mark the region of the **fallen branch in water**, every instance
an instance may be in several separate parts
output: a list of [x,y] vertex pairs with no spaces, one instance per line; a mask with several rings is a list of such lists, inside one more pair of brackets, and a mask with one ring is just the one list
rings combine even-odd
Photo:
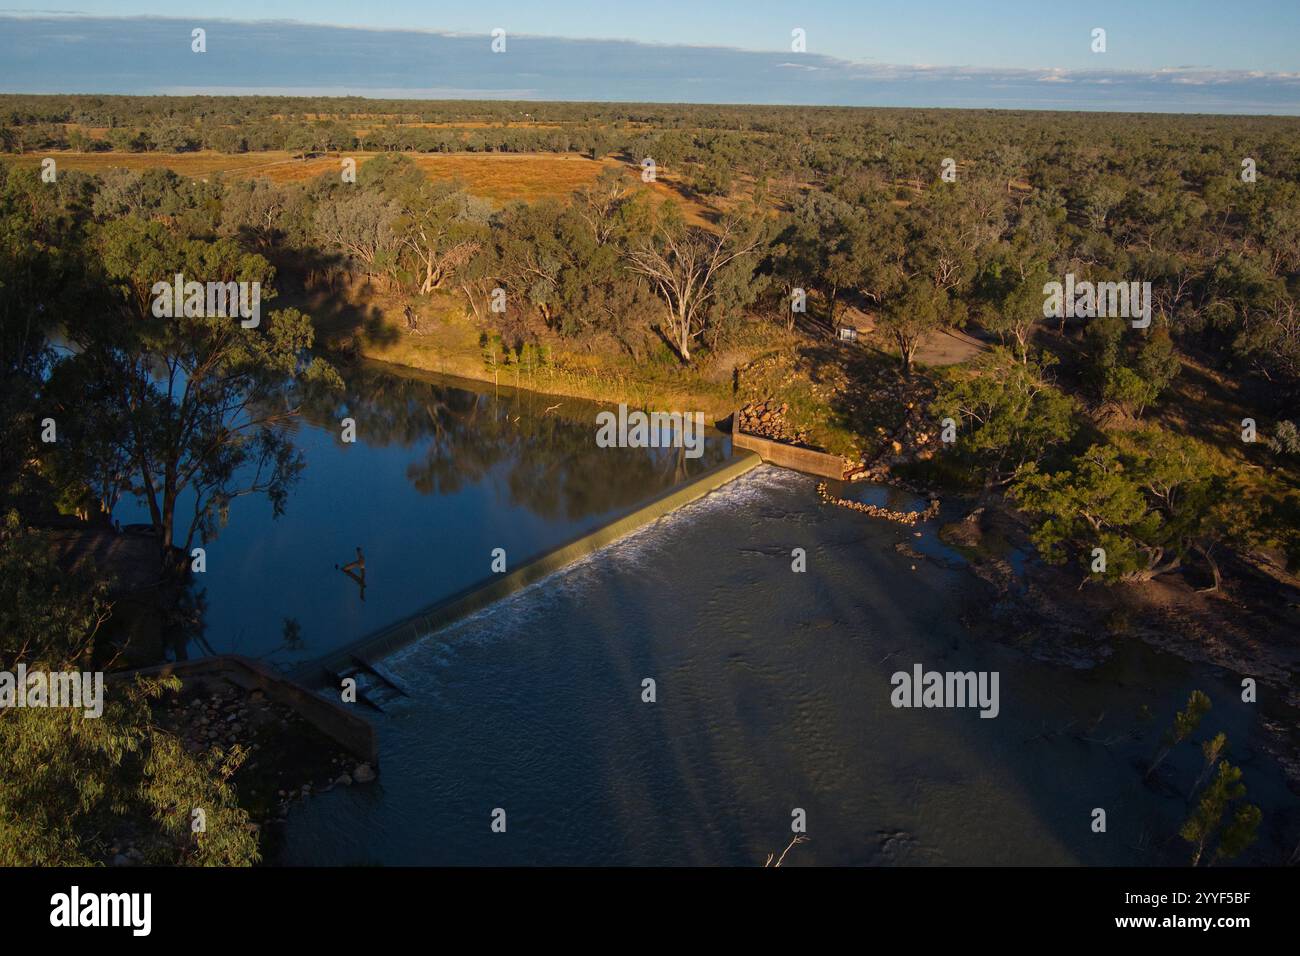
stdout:
[[790,843],[781,854],[773,863],[775,854],[769,853],[763,868],[779,868],[782,864],[787,854],[795,845],[807,842],[809,838],[803,835],[799,835],[794,837]]

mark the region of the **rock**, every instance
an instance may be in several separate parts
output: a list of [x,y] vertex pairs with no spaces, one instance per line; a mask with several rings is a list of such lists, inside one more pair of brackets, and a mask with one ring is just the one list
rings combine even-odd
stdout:
[[375,773],[368,763],[361,763],[355,768],[352,774],[353,779],[358,783],[365,783],[372,782],[375,778]]
[[130,864],[130,860],[123,854],[119,853],[112,858],[110,865],[113,866],[126,866]]
[[335,784],[341,786],[350,786],[353,782],[352,778],[349,774],[345,773],[339,776],[335,781]]

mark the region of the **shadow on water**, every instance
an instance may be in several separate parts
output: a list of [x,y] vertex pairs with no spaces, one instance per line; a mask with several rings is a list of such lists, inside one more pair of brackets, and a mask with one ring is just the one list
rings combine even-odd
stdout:
[[[787,864],[1182,864],[1188,856],[1177,831],[1188,811],[1183,795],[1199,771],[1200,749],[1188,743],[1165,766],[1160,787],[1143,784],[1141,767],[1192,688],[1205,689],[1216,705],[1198,738],[1224,729],[1266,825],[1244,862],[1281,862],[1298,822],[1279,768],[1258,751],[1259,714],[1239,701],[1232,677],[1129,645],[1094,672],[1035,661],[1013,647],[976,640],[957,622],[982,595],[966,573],[897,553],[897,527],[818,503],[810,479],[765,467],[564,571],[391,656],[386,662],[415,692],[401,711],[378,717],[382,770],[378,785],[320,794],[293,812],[287,833],[286,860],[294,863],[607,864],[759,864],[789,841],[792,809],[806,810],[811,841],[794,849]],[[890,705],[891,675],[916,663],[928,669],[994,671],[1000,674],[1000,714],[983,720],[975,710],[897,709]],[[509,812],[508,835],[492,834],[487,823],[494,806]],[[808,572],[792,572],[790,549],[807,548]],[[1092,810],[1107,810],[1107,833],[1091,832]],[[643,679],[656,680],[656,702],[642,702]]]

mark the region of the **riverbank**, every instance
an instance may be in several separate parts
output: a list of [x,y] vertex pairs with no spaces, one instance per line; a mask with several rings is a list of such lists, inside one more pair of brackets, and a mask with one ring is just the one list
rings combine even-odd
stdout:
[[1193,664],[1208,665],[1239,683],[1249,677],[1258,684],[1258,705],[1263,715],[1264,745],[1279,762],[1294,793],[1300,794],[1300,639],[1295,606],[1287,601],[1297,582],[1284,571],[1234,558],[1224,560],[1231,569],[1218,592],[1201,591],[1181,575],[1167,575],[1145,582],[1116,585],[1082,584],[1079,568],[1048,566],[1035,556],[1023,518],[997,504],[985,504],[939,529],[939,538],[962,554],[971,573],[989,587],[991,595],[983,613],[968,622],[974,631],[989,639],[1020,647],[1039,658],[1082,670],[1097,669],[1129,643],[1139,642]]
[[[806,445],[860,463],[876,461],[927,429],[912,426],[932,393],[924,374],[903,378],[896,357],[868,344],[834,342],[824,330],[789,330],[765,317],[745,317],[715,349],[707,350],[692,366],[684,366],[664,342],[652,337],[637,343],[635,353],[613,338],[592,340],[584,347],[549,332],[527,347],[512,348],[467,312],[463,296],[450,292],[416,298],[385,294],[364,283],[343,289],[283,291],[277,304],[295,306],[313,317],[319,344],[337,360],[365,358],[401,366],[566,397],[645,408],[700,411],[718,422],[742,406],[775,400],[783,404],[785,421]],[[410,306],[417,331],[400,319]],[[958,358],[936,348],[936,361]]]

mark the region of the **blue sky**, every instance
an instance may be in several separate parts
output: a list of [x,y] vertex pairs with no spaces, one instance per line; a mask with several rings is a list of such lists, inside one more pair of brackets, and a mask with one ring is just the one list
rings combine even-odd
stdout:
[[[1295,0],[916,0],[811,0],[797,3],[760,0],[476,0],[472,3],[404,0],[365,3],[354,0],[224,0],[220,3],[174,0],[20,0],[10,8],[39,12],[78,12],[102,16],[220,17],[239,20],[286,19],[337,25],[486,33],[498,25],[511,33],[578,38],[631,39],[642,42],[734,47],[750,50],[786,49],[792,27],[802,27],[808,35],[808,52],[877,63],[1017,67],[1092,68],[1103,58],[1108,68],[1141,70],[1185,66],[1242,70],[1300,72],[1300,3]],[[1109,49],[1102,58],[1089,51],[1091,29],[1107,28]]]
[[[803,3],[719,0],[484,0],[471,3],[323,0],[308,4],[266,0],[224,0],[222,4],[140,0],[18,0],[23,7],[0,8],[0,92],[345,94],[421,98],[484,98],[1072,109],[1300,114],[1300,0],[1087,0],[809,0]],[[190,27],[205,26],[210,37],[208,55],[194,58],[188,48]],[[495,26],[508,30],[509,56],[490,55],[487,36]],[[795,26],[806,31],[807,52],[791,53],[789,35]],[[1107,30],[1107,52],[1091,52],[1093,28]]]

